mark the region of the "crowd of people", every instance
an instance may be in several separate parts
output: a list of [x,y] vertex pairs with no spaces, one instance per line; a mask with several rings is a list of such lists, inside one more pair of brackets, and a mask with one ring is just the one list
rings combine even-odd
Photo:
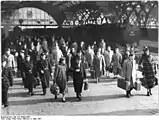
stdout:
[[[100,82],[100,77],[104,75],[108,78],[112,77],[110,75],[111,71],[114,75],[113,79],[114,78],[118,78],[120,76],[131,82],[130,88],[126,92],[126,97],[131,97],[131,91],[134,87],[134,82],[136,79],[136,64],[139,64],[140,68],[142,68],[143,75],[146,80],[145,86],[147,89],[147,96],[152,95],[151,90],[155,81],[155,76],[157,72],[157,68],[148,48],[146,46],[143,50],[143,54],[141,58],[136,58],[135,55],[134,46],[126,46],[124,52],[125,53],[121,53],[119,48],[111,49],[112,46],[107,44],[102,38],[99,42],[94,42],[90,45],[86,45],[82,40],[79,44],[73,41],[67,41],[62,38],[59,40],[55,40],[52,36],[51,45],[48,45],[48,41],[44,38],[39,38],[35,37],[33,40],[29,37],[20,37],[16,42],[14,52],[11,47],[6,49],[5,53],[2,57],[2,102],[6,108],[8,105],[7,95],[9,86],[14,86],[13,71],[20,72],[24,88],[28,89],[28,94],[32,96],[34,93],[34,89],[36,89],[36,86],[41,85],[42,87],[43,95],[46,95],[47,89],[50,86],[48,82],[52,81],[57,84],[60,89],[60,93],[62,94],[62,101],[65,102],[65,95],[68,91],[67,83],[69,80],[69,76],[72,75],[74,88],[76,96],[79,100],[82,100],[82,94],[81,96],[84,81],[88,76],[88,71],[91,71],[92,76],[97,80],[97,83]],[[55,95],[55,99],[57,99],[57,95]]]

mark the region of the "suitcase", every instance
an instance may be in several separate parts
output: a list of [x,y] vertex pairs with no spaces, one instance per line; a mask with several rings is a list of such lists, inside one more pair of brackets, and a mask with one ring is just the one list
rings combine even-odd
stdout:
[[128,90],[130,85],[130,82],[129,81],[125,81],[125,79],[121,78],[120,77],[117,81],[117,87],[118,87],[124,90]]
[[93,70],[89,71],[91,72],[91,78],[94,79],[95,79],[95,71]]
[[140,91],[141,89],[141,83],[138,79],[136,82],[135,80],[135,85],[134,89],[137,91]]

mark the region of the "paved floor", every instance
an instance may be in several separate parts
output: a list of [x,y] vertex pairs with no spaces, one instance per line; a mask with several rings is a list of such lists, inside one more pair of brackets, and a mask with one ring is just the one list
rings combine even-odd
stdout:
[[35,90],[35,96],[29,96],[26,89],[23,89],[23,87],[21,84],[21,80],[19,79],[15,79],[14,86],[10,88],[9,93],[9,105],[11,105],[7,108],[2,108],[2,115],[154,115],[157,113],[158,109],[158,86],[154,87],[152,90],[153,95],[149,97],[146,96],[146,89],[142,87],[142,91],[137,91],[133,90],[132,93],[134,95],[133,97],[129,99],[125,97],[125,91],[117,87],[117,81],[114,79],[102,79],[100,83],[96,84],[94,80],[90,80],[89,87],[89,91],[83,91],[82,96],[83,94],[83,100],[79,102],[75,97],[73,86],[71,82],[69,82],[69,93],[67,94],[66,103],[62,103],[60,97],[61,99],[61,95],[57,100],[55,100],[53,95],[50,93],[49,88],[46,95],[45,96],[41,95],[42,91],[41,86],[38,86]]

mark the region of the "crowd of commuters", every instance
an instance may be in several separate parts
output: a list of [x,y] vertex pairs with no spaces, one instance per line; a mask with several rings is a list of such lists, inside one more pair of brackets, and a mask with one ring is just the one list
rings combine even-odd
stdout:
[[[8,87],[14,85],[13,75],[13,71],[20,72],[24,88],[28,89],[28,95],[34,95],[34,90],[37,86],[41,84],[43,93],[45,95],[50,81],[56,82],[60,89],[60,93],[62,94],[62,101],[65,102],[65,93],[67,93],[67,83],[69,79],[69,75],[72,74],[74,89],[76,93],[76,97],[80,100],[82,100],[82,92],[83,82],[87,77],[87,70],[92,71],[91,74],[94,74],[94,78],[97,80],[97,84],[100,80],[103,75],[109,78],[111,71],[114,75],[114,78],[116,78],[120,75],[131,83],[130,89],[126,91],[126,96],[129,97],[131,96],[131,91],[134,87],[134,82],[136,79],[136,64],[139,64],[140,67],[142,67],[143,76],[147,79],[146,85],[147,91],[147,95],[152,95],[151,90],[154,79],[157,72],[157,69],[152,57],[147,46],[143,50],[143,54],[141,58],[135,58],[135,51],[133,46],[129,46],[125,47],[124,53],[121,53],[119,48],[111,49],[112,46],[107,44],[102,38],[99,42],[94,42],[90,45],[86,45],[83,41],[78,43],[71,41],[67,41],[62,38],[60,40],[56,40],[52,36],[51,46],[45,38],[40,38],[36,37],[32,39],[28,36],[26,37],[20,37],[15,43],[14,52],[11,45],[10,48],[7,48],[5,53],[2,57],[2,98],[2,102],[6,107],[8,106],[7,97]],[[123,71],[122,76],[120,73],[122,69]],[[55,99],[58,97],[55,95]]]

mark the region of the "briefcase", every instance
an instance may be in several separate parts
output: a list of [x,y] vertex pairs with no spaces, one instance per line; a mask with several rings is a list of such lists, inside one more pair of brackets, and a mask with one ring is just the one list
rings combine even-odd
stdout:
[[135,80],[135,85],[134,89],[137,91],[140,91],[141,89],[141,83],[138,79],[136,82]]
[[91,75],[91,78],[94,79],[95,79],[95,71],[93,70],[90,71]]
[[130,85],[130,82],[125,80],[126,79],[120,78],[117,80],[117,87],[118,87],[124,90],[128,90]]

